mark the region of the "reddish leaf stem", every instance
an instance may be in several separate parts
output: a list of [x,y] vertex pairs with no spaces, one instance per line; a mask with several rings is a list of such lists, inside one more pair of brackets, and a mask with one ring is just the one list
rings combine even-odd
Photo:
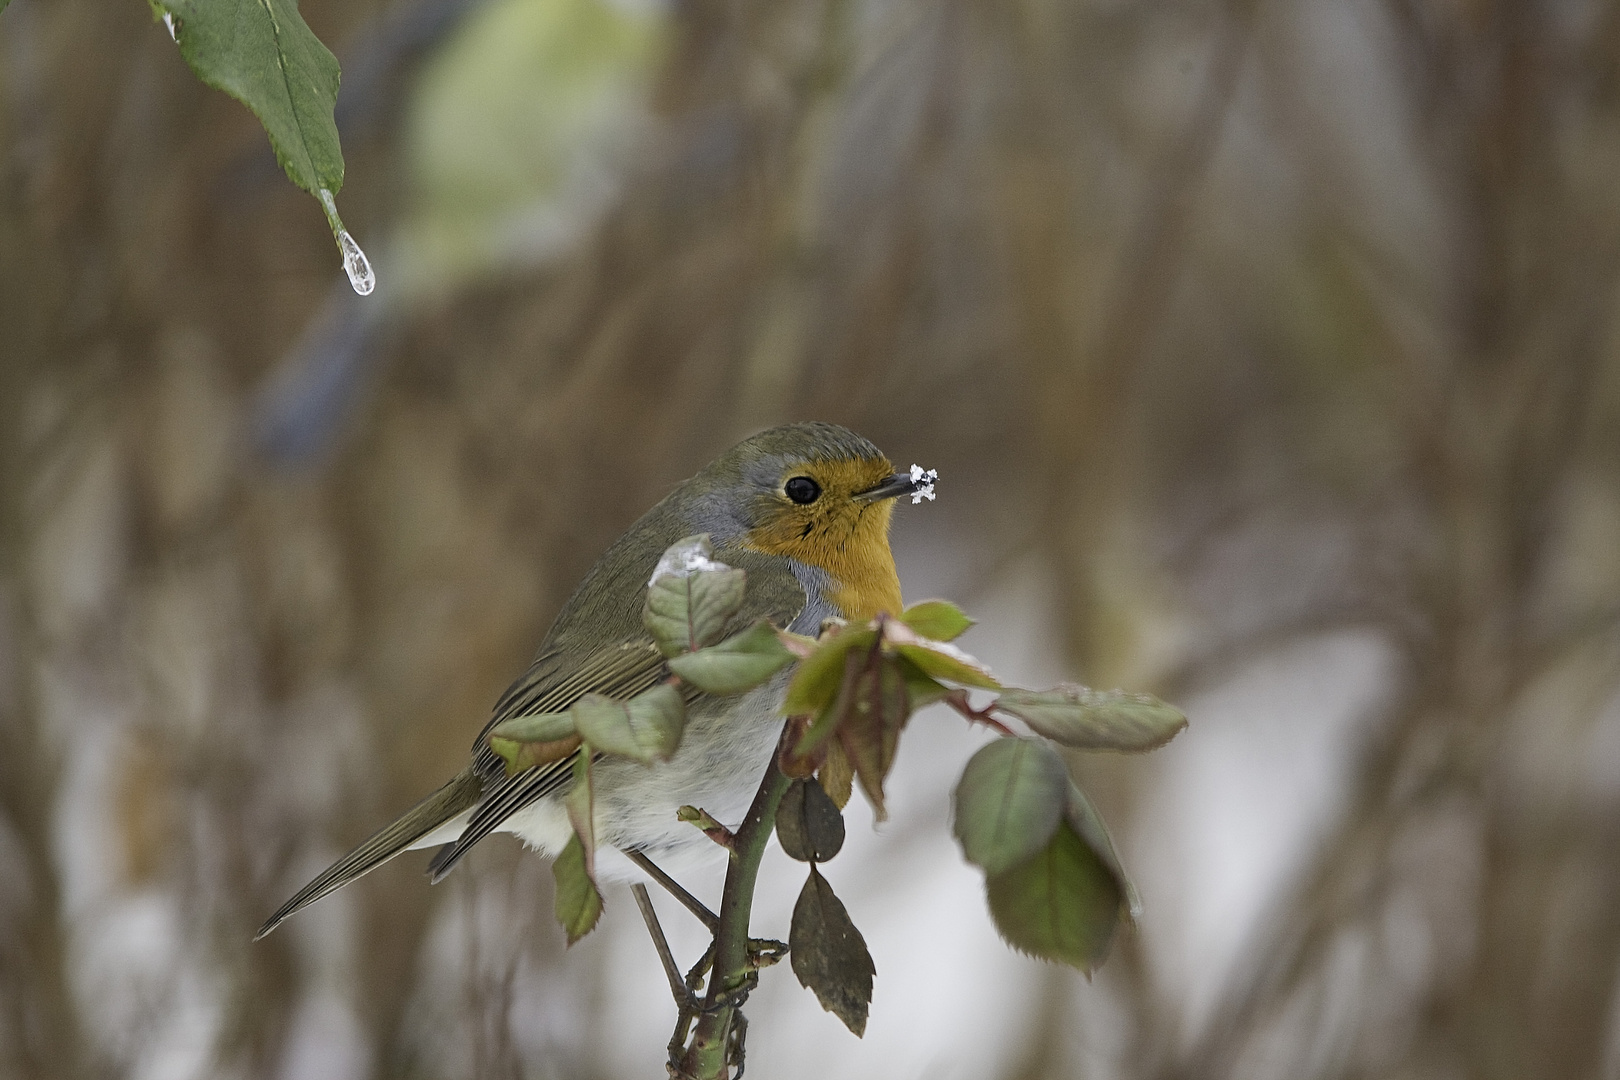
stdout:
[[993,716],[994,702],[981,709],[975,709],[971,704],[967,691],[958,689],[951,692],[942,700],[970,722],[985,724],[1004,736],[1015,736],[1015,732]]

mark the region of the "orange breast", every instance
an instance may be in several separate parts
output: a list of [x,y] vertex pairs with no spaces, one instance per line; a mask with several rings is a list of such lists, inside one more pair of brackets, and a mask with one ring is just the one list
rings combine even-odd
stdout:
[[873,503],[852,499],[852,493],[872,487],[891,472],[887,461],[875,462],[816,464],[816,474],[827,493],[814,507],[783,508],[780,514],[750,534],[745,546],[762,553],[789,557],[826,571],[833,580],[827,598],[840,616],[853,622],[864,622],[883,612],[898,614],[902,607],[900,586],[888,538],[893,501]]

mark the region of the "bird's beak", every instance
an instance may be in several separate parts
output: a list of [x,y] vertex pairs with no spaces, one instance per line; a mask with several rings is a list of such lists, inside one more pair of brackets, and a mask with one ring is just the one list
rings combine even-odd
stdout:
[[873,487],[854,494],[853,498],[859,502],[875,502],[912,494],[919,488],[920,482],[913,479],[911,475],[898,473],[892,475]]

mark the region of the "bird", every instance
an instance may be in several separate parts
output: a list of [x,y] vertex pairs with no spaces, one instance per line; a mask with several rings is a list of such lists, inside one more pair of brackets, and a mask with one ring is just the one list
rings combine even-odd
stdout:
[[[716,560],[747,572],[744,599],[727,632],[765,620],[782,629],[813,636],[830,617],[858,623],[901,611],[901,590],[889,539],[893,506],[904,495],[932,498],[932,473],[899,471],[866,437],[827,422],[798,422],[764,430],[732,447],[653,506],[601,555],[563,605],[531,664],[501,696],[461,772],[317,875],[268,918],[254,939],[262,938],[292,915],[409,849],[438,847],[427,872],[437,883],[480,841],[493,832],[509,832],[546,856],[560,854],[572,833],[563,799],[574,773],[571,757],[508,775],[505,762],[487,745],[490,728],[515,717],[566,710],[586,692],[624,700],[668,680],[671,671],[641,619],[648,582],[665,550],[688,536],[707,534]],[[683,804],[699,807],[721,822],[740,822],[777,744],[783,721],[779,709],[790,672],[783,672],[762,686],[734,698],[690,693],[683,741],[668,762],[648,764],[611,756],[592,764],[598,880],[635,880],[642,872],[630,852],[670,874],[712,866],[723,850],[676,813]]]

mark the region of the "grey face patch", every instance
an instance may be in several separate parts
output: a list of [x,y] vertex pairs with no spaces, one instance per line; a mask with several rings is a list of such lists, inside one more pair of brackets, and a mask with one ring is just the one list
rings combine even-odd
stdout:
[[792,632],[814,637],[822,624],[827,618],[840,614],[833,608],[828,596],[833,584],[833,579],[827,571],[790,558],[788,562],[790,569],[805,592],[809,601],[787,629]]
[[774,494],[791,468],[802,464],[803,459],[781,455],[769,455],[746,464],[743,477],[754,493]]
[[737,508],[746,523],[746,527],[756,527],[764,523],[763,518],[769,513],[764,508],[774,506],[784,481],[791,472],[803,465],[803,459],[784,455],[769,455],[745,464],[743,471],[743,479],[748,491],[748,496]]
[[709,493],[691,501],[687,518],[694,533],[708,533],[716,546],[725,546],[741,540],[753,524],[744,517],[746,507],[734,499],[728,498],[718,493]]

